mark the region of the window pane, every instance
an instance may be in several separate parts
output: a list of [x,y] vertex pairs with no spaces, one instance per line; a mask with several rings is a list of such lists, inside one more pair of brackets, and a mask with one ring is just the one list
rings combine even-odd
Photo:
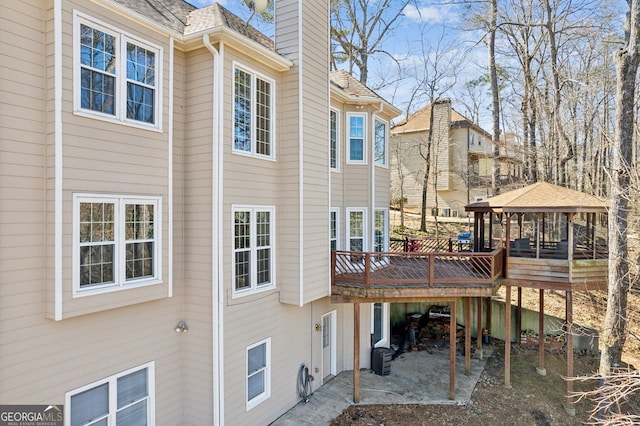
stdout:
[[266,367],[266,344],[264,343],[249,349],[248,354],[248,374],[252,374],[265,367]]
[[124,409],[118,412],[116,416],[116,425],[137,426],[147,426],[148,411],[147,408],[147,402],[148,401],[144,400],[140,402]]
[[257,285],[262,285],[271,283],[270,271],[271,267],[271,249],[262,249],[257,251]]
[[265,371],[261,371],[256,373],[248,378],[248,399],[249,401],[262,394],[265,392]]
[[334,169],[337,168],[337,114],[335,111],[331,111],[330,114],[330,167]]
[[322,330],[323,336],[323,348],[325,348],[329,346],[330,342],[329,338],[330,334],[330,324],[329,317],[324,315],[323,320],[323,326]]
[[106,72],[115,76],[116,71],[115,37],[81,23],[80,30],[80,57],[82,65],[86,65],[97,70]]
[[127,78],[142,83],[152,86],[155,86],[155,53],[131,43],[127,43]]
[[375,160],[376,164],[386,165],[386,126],[383,122],[375,121]]
[[376,343],[382,340],[382,321],[383,317],[382,312],[382,303],[375,303],[373,307],[374,310],[373,327],[374,342]]
[[364,136],[365,132],[364,125],[364,118],[360,116],[351,116],[349,124],[349,137],[350,135],[349,144],[350,142],[349,150],[350,160],[357,161],[364,161]]
[[266,211],[258,211],[256,214],[256,230],[257,234],[256,239],[256,245],[259,247],[267,246],[270,245],[270,212]]
[[108,396],[109,390],[108,383],[104,384],[77,394],[71,397],[70,422],[71,426],[83,425],[107,415],[109,410]]
[[250,272],[250,251],[241,251],[235,253],[235,286],[236,290],[238,290],[251,287]]
[[249,211],[243,211],[239,212],[235,212],[234,241],[234,247],[237,249],[250,248],[250,225],[251,221],[250,216],[251,216]]
[[155,120],[154,113],[154,102],[155,90],[131,83],[127,83],[127,118],[153,124]]
[[102,245],[84,246],[80,247],[80,286],[83,287],[99,284],[111,283],[114,282],[114,268],[113,257],[114,245],[110,244],[106,245]]
[[384,210],[375,210],[375,217],[374,244],[374,252],[381,252],[385,251],[386,229],[386,215]]
[[271,155],[271,86],[268,82],[258,79],[257,78],[256,83],[256,152],[259,154],[268,156]]
[[353,237],[360,237],[364,236],[364,227],[363,212],[350,212],[350,235]]
[[143,242],[141,243],[130,243],[126,244],[126,280],[155,275],[154,274],[153,267],[153,252],[154,242]]
[[251,75],[241,70],[236,69],[234,77],[234,149],[251,152]]
[[118,408],[121,408],[148,396],[147,377],[147,369],[140,370],[117,379],[117,404]]

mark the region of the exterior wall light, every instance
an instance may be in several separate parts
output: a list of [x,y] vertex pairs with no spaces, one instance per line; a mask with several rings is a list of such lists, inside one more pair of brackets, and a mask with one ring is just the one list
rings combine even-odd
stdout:
[[178,322],[175,328],[175,331],[178,333],[186,333],[188,332],[188,328],[186,323],[182,320]]

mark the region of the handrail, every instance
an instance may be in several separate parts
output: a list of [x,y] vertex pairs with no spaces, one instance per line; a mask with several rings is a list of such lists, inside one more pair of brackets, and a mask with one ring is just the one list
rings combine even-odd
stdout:
[[332,271],[332,285],[342,285],[369,288],[374,287],[451,287],[471,285],[485,287],[493,286],[502,273],[502,249],[498,248],[490,252],[374,252],[332,251],[331,257]]

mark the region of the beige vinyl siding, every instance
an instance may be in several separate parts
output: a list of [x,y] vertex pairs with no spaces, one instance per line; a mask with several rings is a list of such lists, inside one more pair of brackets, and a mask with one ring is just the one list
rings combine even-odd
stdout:
[[[299,68],[295,66],[290,70],[282,73],[277,91],[278,143],[277,160],[281,173],[279,209],[277,213],[279,226],[278,231],[279,247],[287,247],[286,261],[277,258],[278,280],[278,287],[281,297],[281,302],[299,306],[301,297],[301,276],[300,265],[302,252],[300,233],[300,213],[302,209],[300,202],[300,153],[299,149],[301,117],[299,88],[302,84],[299,80]],[[296,62],[299,54],[298,40],[299,22],[299,5],[294,2],[276,2],[276,13],[277,17],[275,39],[280,54]]]
[[187,54],[185,60],[184,104],[185,130],[184,167],[185,195],[184,199],[185,265],[185,319],[189,327],[189,333],[184,336],[183,355],[184,368],[183,373],[185,392],[183,400],[185,424],[198,424],[210,422],[214,415],[212,403],[214,397],[212,380],[213,376],[212,295],[216,290],[212,281],[215,272],[212,257],[213,236],[212,231],[212,220],[213,174],[217,165],[213,163],[213,131],[212,125],[213,85],[213,55],[203,48]]
[[327,185],[329,180],[329,88],[328,82],[329,78],[327,63],[329,42],[328,37],[328,9],[324,2],[300,2],[303,9],[303,76],[302,89],[303,98],[304,162],[304,224],[304,285],[303,302],[306,303],[329,295],[329,277],[328,272],[330,263],[329,240],[329,189]]

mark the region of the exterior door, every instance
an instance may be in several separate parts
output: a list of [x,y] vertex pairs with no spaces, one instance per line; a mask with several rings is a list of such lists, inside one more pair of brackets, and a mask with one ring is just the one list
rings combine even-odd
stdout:
[[336,313],[333,311],[322,316],[322,372],[323,384],[335,374],[336,370],[335,361],[335,317]]

